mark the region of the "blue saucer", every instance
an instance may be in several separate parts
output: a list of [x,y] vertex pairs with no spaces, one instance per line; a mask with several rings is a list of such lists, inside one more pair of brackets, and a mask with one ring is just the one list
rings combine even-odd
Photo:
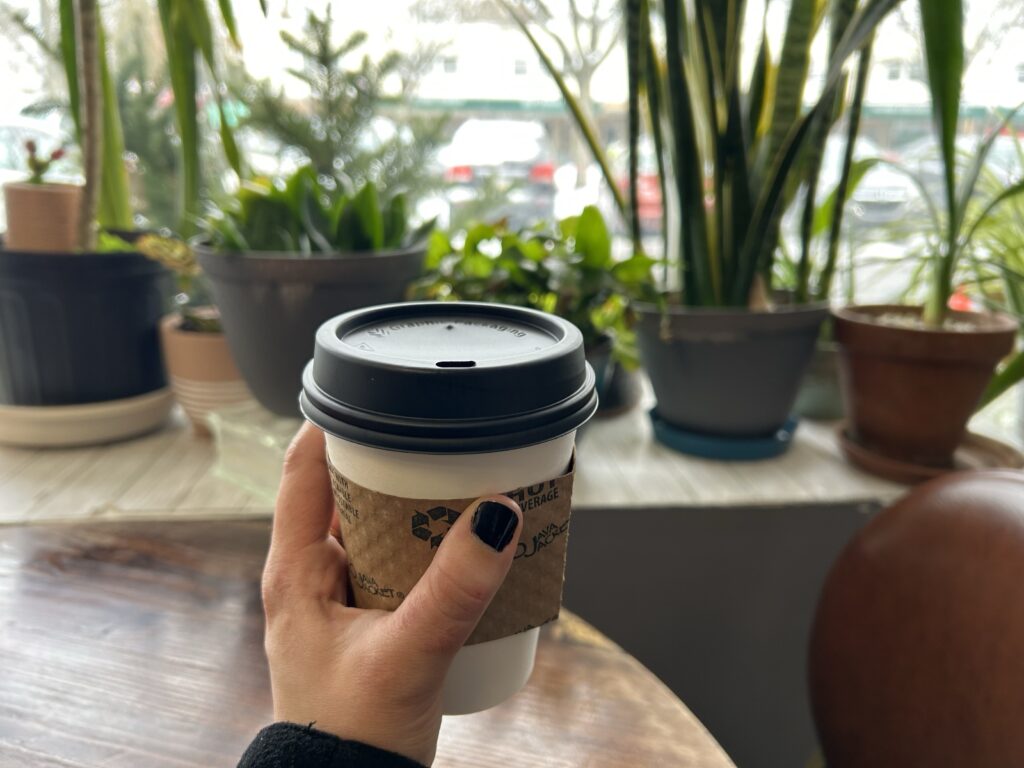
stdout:
[[704,458],[727,461],[753,461],[777,457],[787,451],[791,443],[798,424],[797,417],[791,417],[774,435],[766,437],[747,437],[717,436],[685,430],[668,423],[659,416],[656,409],[652,409],[649,413],[653,426],[655,437],[661,443],[679,452]]

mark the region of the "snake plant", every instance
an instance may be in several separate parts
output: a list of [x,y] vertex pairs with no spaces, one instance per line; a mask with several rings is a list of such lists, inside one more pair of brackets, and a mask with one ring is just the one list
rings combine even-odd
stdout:
[[[749,306],[757,285],[768,285],[778,244],[781,216],[803,181],[808,189],[802,223],[804,244],[814,231],[816,181],[824,142],[845,98],[845,67],[850,57],[859,56],[861,73],[866,73],[868,49],[877,25],[900,0],[792,0],[781,50],[775,57],[770,50],[765,20],[761,20],[755,65],[749,78],[741,75],[748,6],[744,0],[707,3],[678,0],[625,0],[630,116],[630,203],[619,201],[619,207],[630,220],[635,248],[639,248],[636,151],[646,114],[658,162],[664,201],[675,200],[680,218],[671,226],[663,221],[667,241],[679,255],[681,303],[698,306]],[[592,126],[574,105],[572,93],[512,5],[503,3],[527,34],[570,107],[612,190],[618,191]],[[821,97],[807,109],[804,104],[812,42],[826,17],[830,25],[829,59]],[[809,247],[802,246],[798,298],[809,298],[811,269]],[[833,210],[838,218],[848,189],[853,157],[847,157]],[[815,293],[828,289],[838,246],[830,246],[828,263]],[[858,123],[851,119],[847,140],[852,144]],[[838,242],[837,226],[830,240]]]
[[[779,57],[772,56],[763,18],[756,44],[757,55],[751,76],[745,81],[740,71],[747,9],[745,0],[725,0],[720,3],[688,3],[681,0],[627,0],[626,13],[637,16],[643,39],[638,43],[648,54],[629,57],[640,73],[631,79],[638,91],[637,106],[645,103],[652,125],[661,126],[671,192],[679,203],[680,219],[675,230],[665,233],[679,248],[681,303],[693,306],[750,306],[757,303],[760,287],[768,287],[776,254],[782,214],[803,181],[807,190],[801,233],[805,243],[813,230],[816,182],[824,142],[844,97],[846,62],[869,46],[877,26],[899,0],[867,0],[858,5],[840,0],[792,0]],[[826,17],[831,29],[828,61],[821,96],[806,109],[804,103],[812,43]],[[803,246],[798,272],[803,298],[807,298],[810,272],[809,249]]]

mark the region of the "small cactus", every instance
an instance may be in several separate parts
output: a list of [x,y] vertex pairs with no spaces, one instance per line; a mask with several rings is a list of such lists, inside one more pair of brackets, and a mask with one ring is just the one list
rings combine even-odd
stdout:
[[30,139],[25,142],[25,147],[27,155],[27,162],[30,173],[29,182],[35,184],[41,184],[45,182],[45,175],[53,164],[65,156],[65,148],[59,147],[51,152],[48,159],[39,154],[37,145],[34,140]]

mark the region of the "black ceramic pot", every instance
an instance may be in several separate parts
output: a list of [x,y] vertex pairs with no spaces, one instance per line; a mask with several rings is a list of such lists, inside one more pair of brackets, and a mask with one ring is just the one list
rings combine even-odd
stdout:
[[265,407],[281,416],[299,416],[298,401],[303,368],[312,354],[316,329],[333,316],[361,307],[403,301],[407,286],[422,273],[424,253],[421,249],[375,254],[349,254],[310,257],[285,253],[221,253],[200,245],[195,249],[211,288],[233,358],[255,397]]
[[138,396],[167,386],[160,354],[158,328],[172,285],[166,269],[136,253],[62,253],[0,251],[0,403],[11,405],[66,405],[99,402]]
[[655,305],[638,304],[638,343],[657,398],[659,417],[679,429],[717,436],[740,437],[770,436],[788,420],[803,376],[813,354],[820,326],[829,314],[826,303],[783,307],[770,311],[752,311],[739,309],[668,307],[664,316]]

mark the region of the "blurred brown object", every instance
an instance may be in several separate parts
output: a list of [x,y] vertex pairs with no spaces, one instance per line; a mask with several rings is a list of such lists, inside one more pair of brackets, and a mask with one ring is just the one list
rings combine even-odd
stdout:
[[11,183],[4,185],[7,225],[4,246],[10,251],[33,251],[65,253],[77,250],[77,235],[82,187],[77,185],[42,183]]
[[1024,567],[1024,473],[1007,469],[951,474],[922,485],[876,517],[846,548],[832,568],[820,599],[811,638],[809,672],[814,715],[828,768],[907,768],[911,767],[1002,768],[1024,765]]

